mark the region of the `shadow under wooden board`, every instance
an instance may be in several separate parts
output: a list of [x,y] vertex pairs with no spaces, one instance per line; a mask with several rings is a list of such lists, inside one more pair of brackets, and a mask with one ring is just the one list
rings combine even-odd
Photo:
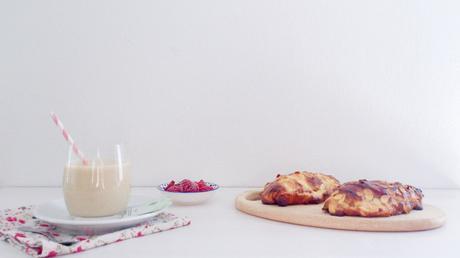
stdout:
[[309,205],[297,205],[282,207],[275,205],[266,205],[261,202],[259,196],[260,191],[248,191],[237,196],[235,204],[237,209],[251,215],[268,219],[294,224],[325,228],[360,231],[395,232],[403,232],[427,230],[437,228],[443,225],[446,220],[446,216],[443,211],[438,208],[424,203],[424,210],[414,210],[408,214],[387,217],[371,218],[344,216],[342,217],[330,215],[322,210],[323,204]]

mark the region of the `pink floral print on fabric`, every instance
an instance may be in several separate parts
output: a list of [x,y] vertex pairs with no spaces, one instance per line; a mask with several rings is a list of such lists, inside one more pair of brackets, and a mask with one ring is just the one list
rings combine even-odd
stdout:
[[[191,221],[187,218],[181,218],[169,213],[162,213],[156,216],[149,221],[131,228],[101,235],[94,235],[90,236],[82,235],[72,235],[61,232],[55,227],[37,219],[32,214],[32,206],[7,209],[0,211],[0,239],[34,257],[54,257],[60,255],[81,252],[93,248],[130,239],[189,225]],[[27,228],[27,231],[21,231],[21,228]]]

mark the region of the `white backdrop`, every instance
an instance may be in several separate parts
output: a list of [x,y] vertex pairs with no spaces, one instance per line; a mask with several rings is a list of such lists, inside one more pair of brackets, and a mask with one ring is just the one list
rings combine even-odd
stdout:
[[126,142],[134,168],[134,184],[153,185],[171,179],[189,178],[210,180],[228,186],[261,186],[277,173],[298,170],[322,171],[333,174],[342,181],[359,178],[398,180],[424,187],[458,187],[460,183],[460,1],[368,1],[243,0],[93,1],[0,1],[0,185],[59,185],[66,156],[66,145],[49,118],[49,111],[57,112],[84,150],[92,151],[92,145]]

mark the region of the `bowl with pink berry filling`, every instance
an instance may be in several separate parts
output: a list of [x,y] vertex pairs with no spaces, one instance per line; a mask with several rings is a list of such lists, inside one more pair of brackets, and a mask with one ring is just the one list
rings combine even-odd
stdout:
[[168,183],[165,183],[158,186],[158,190],[160,191],[167,197],[175,204],[180,205],[194,205],[203,203],[209,200],[215,193],[219,188],[217,184],[206,182],[202,180],[198,181],[194,181],[187,179],[185,179],[177,183],[173,180]]

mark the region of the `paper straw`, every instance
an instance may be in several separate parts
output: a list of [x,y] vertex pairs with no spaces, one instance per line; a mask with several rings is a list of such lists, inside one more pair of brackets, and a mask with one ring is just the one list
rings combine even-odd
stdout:
[[50,113],[50,114],[53,121],[56,125],[61,130],[62,134],[71,147],[73,152],[79,157],[84,165],[88,165],[89,164],[88,160],[86,160],[83,154],[80,150],[75,143],[73,139],[65,128],[63,124],[57,115],[53,112]]

